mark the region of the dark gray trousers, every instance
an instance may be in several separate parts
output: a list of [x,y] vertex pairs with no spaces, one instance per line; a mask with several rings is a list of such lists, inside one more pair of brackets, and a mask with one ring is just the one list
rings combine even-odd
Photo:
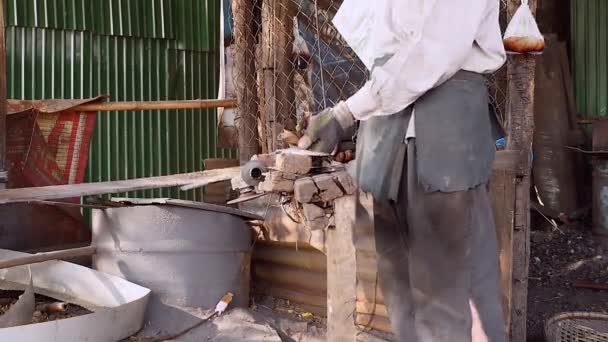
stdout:
[[445,193],[439,192],[424,192],[417,177],[415,140],[407,144],[406,162],[401,179],[398,200],[375,201],[374,206],[375,237],[378,256],[379,281],[389,313],[392,327],[399,341],[408,342],[471,342],[471,315],[469,300],[474,302],[481,319],[484,330],[491,342],[502,342],[506,340],[500,293],[497,241],[493,217],[485,183],[469,190]]

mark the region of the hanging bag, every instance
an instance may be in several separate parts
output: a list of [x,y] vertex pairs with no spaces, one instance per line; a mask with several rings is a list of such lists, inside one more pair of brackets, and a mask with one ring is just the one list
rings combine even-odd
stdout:
[[513,16],[504,34],[503,41],[505,48],[508,53],[521,54],[539,54],[543,52],[545,44],[544,39],[539,29],[535,19],[528,4],[528,0],[522,0],[520,6]]

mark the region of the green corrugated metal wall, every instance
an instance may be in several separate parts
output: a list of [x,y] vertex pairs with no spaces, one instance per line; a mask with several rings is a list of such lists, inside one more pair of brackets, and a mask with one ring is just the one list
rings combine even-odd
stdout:
[[571,27],[573,70],[576,96],[578,111],[585,116],[608,116],[608,2],[604,0],[571,0]]
[[[114,101],[214,98],[217,94],[219,27],[219,0],[13,0],[7,2],[7,59],[9,74],[9,97],[25,99],[90,97],[109,93]],[[98,113],[95,134],[91,146],[87,176],[88,181],[115,180],[201,170],[203,159],[211,157],[233,157],[233,152],[216,147],[216,110],[173,110],[175,111],[109,112]],[[128,195],[200,199],[197,192],[184,193],[174,189],[133,193]]]

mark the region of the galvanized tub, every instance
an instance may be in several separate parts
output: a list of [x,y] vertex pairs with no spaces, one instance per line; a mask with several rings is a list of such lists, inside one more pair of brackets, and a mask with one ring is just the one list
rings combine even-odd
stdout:
[[152,295],[146,319],[156,325],[163,326],[164,330],[178,329],[183,318],[171,318],[171,312],[183,308],[213,308],[226,292],[234,293],[233,306],[247,307],[249,302],[250,276],[250,260],[252,248],[252,237],[251,230],[244,220],[260,218],[232,208],[202,203],[168,199],[120,199],[130,201],[132,206],[94,210],[92,224],[93,233],[92,244],[98,248],[93,260],[94,269],[121,277],[151,289]]
[[592,178],[593,186],[592,215],[593,231],[598,234],[605,236],[608,236],[608,160],[602,159],[597,159],[593,161],[593,180]]
[[592,197],[592,209],[593,231],[599,235],[608,236],[608,119],[595,121],[593,125],[592,147],[593,151],[591,152],[593,169],[592,188],[593,186]]

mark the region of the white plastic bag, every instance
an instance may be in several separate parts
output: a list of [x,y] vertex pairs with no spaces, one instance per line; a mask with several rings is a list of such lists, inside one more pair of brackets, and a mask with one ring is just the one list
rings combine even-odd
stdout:
[[504,34],[503,41],[505,48],[508,53],[521,54],[539,54],[543,52],[545,44],[544,39],[540,31],[528,4],[528,0],[522,0],[520,6],[513,16]]

